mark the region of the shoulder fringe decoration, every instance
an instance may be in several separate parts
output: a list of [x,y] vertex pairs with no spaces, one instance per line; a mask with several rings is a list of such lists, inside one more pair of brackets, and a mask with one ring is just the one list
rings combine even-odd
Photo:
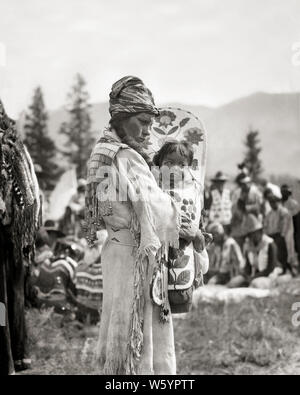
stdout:
[[[97,239],[97,231],[106,228],[103,219],[103,202],[100,203],[97,194],[97,190],[99,183],[103,180],[99,176],[98,170],[103,166],[111,166],[114,159],[121,148],[128,148],[128,146],[117,141],[103,136],[98,142],[94,148],[90,157],[88,164],[87,185],[85,199],[85,220],[82,227],[83,232],[90,246],[92,246]],[[107,215],[111,214],[110,210],[106,214]]]

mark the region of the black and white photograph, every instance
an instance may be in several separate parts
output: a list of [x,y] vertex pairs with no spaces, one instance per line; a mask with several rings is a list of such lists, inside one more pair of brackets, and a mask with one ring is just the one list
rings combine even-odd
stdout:
[[88,375],[101,376],[104,390],[192,390],[200,387],[201,376],[300,375],[300,4],[298,0],[1,0],[0,7],[0,376],[55,376]]

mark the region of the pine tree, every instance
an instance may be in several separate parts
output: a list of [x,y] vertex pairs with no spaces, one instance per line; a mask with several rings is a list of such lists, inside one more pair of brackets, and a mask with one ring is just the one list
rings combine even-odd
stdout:
[[43,94],[41,87],[37,87],[34,92],[32,102],[25,116],[25,122],[24,127],[25,137],[24,142],[26,145],[32,158],[33,162],[37,169],[37,176],[41,189],[46,190],[53,190],[57,180],[61,173],[61,170],[55,161],[57,150],[54,142],[48,134],[48,115],[45,106]]
[[63,153],[71,164],[75,164],[78,178],[86,178],[86,165],[89,158],[94,141],[92,134],[91,127],[92,122],[91,121],[90,110],[91,106],[89,103],[89,95],[86,88],[86,83],[83,77],[79,73],[75,77],[75,81],[68,96],[67,110],[69,115],[69,121],[62,124],[59,132],[67,137],[65,146],[68,150],[63,152]]
[[244,161],[245,166],[248,168],[250,175],[254,182],[260,181],[258,180],[263,170],[262,167],[262,162],[260,156],[262,149],[260,146],[259,131],[250,130],[247,134],[245,144],[247,149]]

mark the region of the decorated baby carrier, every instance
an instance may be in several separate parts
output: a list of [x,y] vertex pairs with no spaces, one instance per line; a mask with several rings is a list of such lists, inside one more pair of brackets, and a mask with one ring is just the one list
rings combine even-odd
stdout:
[[[150,144],[147,151],[151,158],[167,141],[187,141],[192,144],[194,151],[194,158],[191,172],[191,181],[185,184],[185,188],[165,190],[170,194],[178,208],[179,211],[183,212],[198,226],[200,225],[201,217],[204,201],[204,182],[206,166],[207,148],[207,139],[206,132],[202,123],[196,116],[189,112],[181,109],[173,108],[163,108],[153,123],[150,140]],[[192,299],[193,289],[203,284],[202,273],[202,268],[204,264],[208,264],[208,256],[206,250],[199,254],[194,251],[193,243],[188,243],[184,240],[180,238],[180,249],[170,248],[167,265],[168,277],[168,297],[172,313],[184,313],[190,310],[192,303]],[[164,275],[155,273],[152,285],[152,297],[155,303],[159,305],[159,296],[156,292],[155,282],[160,281],[164,281]]]

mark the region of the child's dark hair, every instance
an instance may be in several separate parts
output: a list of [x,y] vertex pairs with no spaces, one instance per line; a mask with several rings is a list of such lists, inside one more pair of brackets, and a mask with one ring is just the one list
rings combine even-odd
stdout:
[[191,166],[194,158],[194,153],[192,145],[189,142],[185,141],[170,141],[165,143],[155,155],[153,159],[153,162],[155,166],[161,167],[163,161],[166,156],[175,152],[182,156],[183,158],[187,159],[188,163],[188,166]]

